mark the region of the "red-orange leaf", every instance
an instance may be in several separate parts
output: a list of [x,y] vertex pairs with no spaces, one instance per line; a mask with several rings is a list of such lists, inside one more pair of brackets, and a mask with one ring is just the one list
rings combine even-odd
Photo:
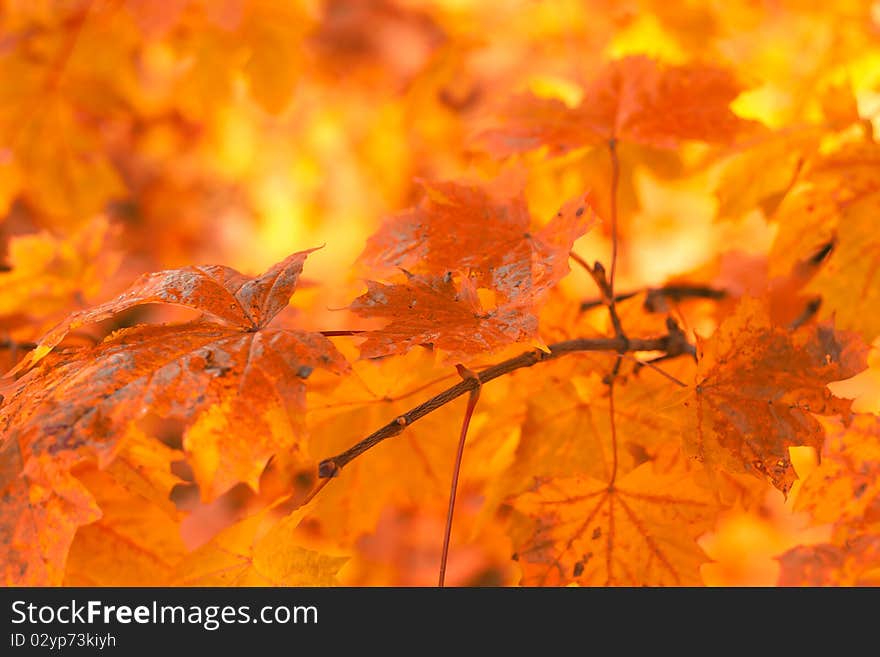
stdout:
[[536,297],[554,285],[569,271],[568,254],[575,240],[586,232],[598,220],[586,195],[571,200],[541,229],[531,231],[531,218],[521,189],[502,198],[491,189],[449,182],[423,183],[426,194],[419,205],[387,219],[381,228],[371,237],[361,259],[372,266],[405,268],[416,273],[438,276],[450,271],[470,271],[479,286],[495,290],[504,299]]
[[754,299],[744,298],[733,315],[722,324],[710,339],[698,341],[698,370],[692,396],[685,404],[684,442],[697,459],[738,472],[748,472],[768,479],[785,494],[797,478],[789,458],[788,447],[804,445],[821,448],[825,430],[811,414],[832,415],[848,413],[852,401],[834,398],[825,384],[854,375],[866,366],[866,348],[856,336],[835,331],[827,324],[806,326],[797,331],[773,325],[763,307]]
[[482,138],[488,150],[499,157],[547,146],[551,154],[561,154],[573,149],[619,140],[662,148],[674,148],[683,140],[696,140],[717,143],[730,143],[740,134],[753,128],[754,123],[740,118],[730,110],[729,105],[744,89],[729,70],[709,65],[664,66],[644,56],[630,56],[610,63],[586,89],[581,103],[571,109],[556,99],[543,99],[528,95],[515,98],[503,114],[504,126],[486,133]]
[[0,443],[0,495],[3,501],[3,513],[0,517],[0,562],[3,566],[3,584],[7,586],[40,586],[60,584],[63,577],[66,558],[78,527],[92,522],[101,517],[101,512],[93,498],[82,484],[50,455],[25,459],[15,441],[4,439]]
[[816,523],[832,523],[831,541],[823,544],[798,546],[779,557],[781,568],[779,586],[805,585],[810,586],[833,585],[877,585],[880,581],[880,421],[875,415],[856,415],[851,425],[831,428],[822,451],[821,464],[806,479],[798,494],[794,508],[809,512]]
[[248,277],[231,268],[217,265],[194,266],[142,275],[128,290],[112,300],[88,310],[73,313],[42,338],[37,348],[20,363],[15,372],[28,368],[40,360],[72,330],[85,324],[102,321],[134,306],[152,303],[166,303],[188,307],[202,312],[238,329],[255,330],[264,327],[287,305],[296,285],[306,258],[313,250],[295,253],[272,267],[257,278]]
[[[877,586],[880,580],[876,573],[880,565],[880,534],[857,536],[844,546],[828,543],[793,548],[778,558],[781,567],[778,586]],[[868,576],[872,569],[876,574],[872,577]]]
[[[227,268],[187,269],[145,279],[153,282],[150,293],[139,294],[145,287],[137,284],[133,295],[78,316],[103,317],[115,307],[127,307],[126,298],[167,298],[219,316],[225,311],[224,323],[203,320],[177,326],[140,326],[116,332],[97,346],[51,358],[45,366],[32,369],[14,385],[8,400],[0,409],[0,425],[5,443],[18,443],[24,463],[43,454],[68,454],[71,458],[96,457],[102,465],[112,460],[128,426],[149,412],[188,422],[183,442],[204,498],[211,499],[242,480],[255,488],[269,457],[280,450],[305,458],[304,448],[300,443],[306,379],[317,366],[339,372],[348,368],[345,360],[324,336],[314,333],[264,327],[292,291],[305,254],[296,254],[254,280]],[[63,329],[52,331],[52,340],[63,334]],[[61,327],[70,327],[70,318]]]
[[408,274],[406,283],[390,285],[367,281],[368,291],[353,301],[350,307],[357,314],[366,317],[389,318],[391,322],[382,329],[370,331],[361,347],[361,357],[370,358],[405,352],[421,344],[430,344],[445,351],[449,360],[460,359],[490,351],[521,341],[536,337],[537,321],[533,314],[516,307],[499,306],[489,312],[483,309],[472,281],[464,276],[457,287],[451,276],[428,278]]
[[822,451],[821,463],[804,482],[798,493],[795,505],[796,510],[808,511],[817,523],[837,523],[841,526],[852,526],[860,524],[866,520],[880,522],[880,418],[871,414],[860,414],[855,417],[851,425],[829,429],[829,434]]

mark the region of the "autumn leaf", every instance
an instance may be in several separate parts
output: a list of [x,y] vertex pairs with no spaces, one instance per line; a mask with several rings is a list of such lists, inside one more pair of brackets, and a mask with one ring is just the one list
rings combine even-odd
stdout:
[[113,300],[87,310],[73,313],[44,336],[37,347],[12,373],[21,372],[34,365],[53,349],[70,331],[86,324],[99,322],[135,306],[152,303],[167,303],[191,308],[202,312],[226,324],[241,330],[252,331],[265,327],[279,311],[286,306],[299,278],[305,259],[312,250],[293,254],[271,268],[259,278],[252,279],[226,266],[195,266],[143,275],[126,291]]
[[788,447],[803,445],[821,448],[825,432],[813,415],[847,415],[852,401],[834,397],[826,387],[828,383],[851,376],[865,367],[866,348],[854,335],[834,331],[828,324],[808,325],[795,332],[773,325],[759,302],[745,297],[733,313],[708,340],[698,340],[698,366],[695,385],[681,408],[683,439],[689,453],[707,464],[766,478],[783,493],[787,493],[797,477],[788,454]]
[[349,557],[328,555],[297,544],[296,530],[302,516],[300,512],[274,522],[265,514],[253,516],[223,531],[209,543],[191,553],[178,564],[175,584],[187,586],[331,586],[337,584],[336,575]]
[[618,442],[616,455],[611,433],[608,404],[608,387],[599,373],[608,366],[608,357],[603,361],[597,357],[591,361],[585,358],[575,365],[562,362],[554,364],[541,388],[530,395],[527,401],[527,409],[513,461],[499,481],[510,493],[521,492],[531,485],[535,478],[566,477],[583,474],[599,480],[610,478],[615,459],[618,472],[623,475],[652,458],[652,452],[661,445],[679,440],[679,428],[674,419],[665,417],[663,409],[675,402],[676,390],[665,377],[650,369],[622,375],[615,385],[616,412],[615,425]]
[[580,104],[571,108],[556,99],[544,99],[529,95],[514,98],[502,116],[504,127],[490,131],[482,137],[488,151],[498,158],[546,145],[553,156],[574,149],[618,140],[661,148],[675,148],[682,140],[695,140],[719,143],[730,143],[741,134],[754,129],[755,123],[739,118],[728,106],[744,89],[729,70],[707,65],[664,66],[645,56],[630,56],[608,64],[585,90]]
[[77,529],[100,518],[102,513],[93,496],[68,470],[68,465],[56,455],[48,454],[33,456],[24,454],[17,443],[4,435],[0,446],[0,489],[4,506],[4,512],[0,521],[0,562],[3,566],[3,581],[6,586],[42,586],[60,583],[64,575],[66,558]]
[[[180,418],[188,423],[183,442],[205,499],[211,499],[241,480],[256,489],[259,476],[271,455],[283,448],[306,458],[301,442],[306,379],[317,366],[341,373],[348,365],[324,335],[299,331],[265,328],[275,314],[283,308],[294,288],[307,252],[295,254],[254,279],[224,267],[187,268],[146,276],[118,298],[89,311],[74,314],[48,334],[34,353],[47,353],[72,326],[109,317],[123,309],[148,302],[167,301],[199,309],[220,321],[197,321],[177,326],[141,326],[117,331],[96,347],[57,356],[51,366],[32,369],[17,382],[13,393],[0,410],[5,442],[17,442],[28,457],[46,452],[75,454],[83,451],[95,455],[102,465],[113,460],[124,428],[151,411],[163,416]],[[246,441],[235,440],[232,426],[252,437]]]
[[764,136],[756,143],[728,157],[721,165],[715,193],[719,203],[718,217],[722,219],[735,220],[747,212],[760,207],[768,216],[772,214],[790,186],[794,183],[801,168],[818,147],[823,131],[811,126],[777,132]]
[[[374,84],[388,81],[396,89],[411,81],[426,65],[435,51],[447,37],[432,15],[416,7],[387,0],[377,0],[367,3],[350,3],[343,0],[328,0],[322,3],[320,23],[308,38],[308,43],[318,56],[319,66],[327,69],[334,79],[363,78],[364,82]],[[370,29],[364,30],[366,24]]]
[[156,586],[169,584],[176,563],[185,557],[186,551],[178,527],[182,515],[168,499],[172,486],[181,481],[171,473],[170,462],[183,456],[149,436],[131,436],[118,456],[104,471],[93,466],[79,470],[76,477],[89,491],[101,509],[101,517],[96,521],[80,528],[71,544],[64,575],[64,584],[71,586],[133,586],[146,582]]
[[814,522],[832,525],[831,542],[795,547],[779,557],[781,567],[779,586],[877,585],[880,580],[880,447],[880,423],[875,415],[857,415],[850,426],[832,425],[822,451],[821,463],[804,482],[797,495],[794,508],[811,514]]
[[302,41],[310,27],[309,16],[298,3],[280,2],[273,0],[256,0],[249,3],[240,30],[240,38],[249,50],[243,68],[252,96],[267,111],[276,114],[284,110],[290,100],[300,76],[298,63],[302,57]]
[[523,570],[523,585],[556,586],[574,582],[587,586],[628,585],[701,585],[699,566],[708,560],[695,540],[713,526],[719,507],[711,491],[696,484],[685,459],[674,448],[665,451],[656,461],[644,463],[619,480],[611,481],[584,476],[552,479],[540,482],[537,488],[514,499],[513,508],[535,519],[535,530],[516,545],[516,557]]
[[831,429],[822,450],[821,463],[802,484],[795,502],[796,510],[808,512],[817,523],[839,523],[843,525],[857,525],[867,520],[880,521],[880,422],[876,416],[868,414],[858,414],[849,426],[838,424]]
[[774,268],[778,270],[795,257],[806,255],[805,248],[830,244],[832,249],[826,263],[805,288],[806,292],[822,295],[822,314],[827,317],[833,316],[840,327],[859,331],[868,341],[880,334],[880,323],[874,310],[880,302],[880,276],[876,264],[880,251],[880,242],[876,234],[876,218],[880,203],[880,147],[872,143],[857,143],[848,145],[831,154],[816,159],[780,207],[774,218],[779,224],[779,232],[770,255]]
[[111,247],[117,232],[104,217],[97,217],[66,237],[57,237],[46,231],[10,239],[8,257],[9,271],[0,272],[0,286],[5,291],[0,297],[0,322],[12,315],[39,321],[51,316],[57,322],[59,312],[64,312],[79,299],[86,300],[93,298],[100,290],[103,283],[119,266],[122,255]]
[[448,360],[462,359],[487,351],[494,351],[510,344],[535,338],[537,334],[537,321],[533,315],[515,306],[499,306],[490,310],[483,310],[474,282],[463,276],[457,286],[451,276],[428,278],[407,273],[407,281],[402,284],[388,285],[371,281],[367,282],[367,292],[354,300],[349,308],[360,316],[371,318],[386,318],[391,321],[384,328],[368,332],[365,342],[361,346],[361,357],[372,358],[395,353],[403,353],[419,345],[431,344],[447,353]]
[[[11,158],[19,187],[16,191],[43,214],[43,218],[56,225],[76,225],[88,220],[103,208],[107,200],[123,196],[126,190],[123,180],[111,159],[104,132],[115,117],[119,94],[112,93],[113,101],[95,90],[105,88],[111,66],[120,86],[130,79],[133,67],[128,64],[132,34],[125,22],[111,19],[89,22],[89,9],[74,4],[54,13],[43,29],[27,29],[19,33],[0,57],[0,138],[7,156]],[[91,104],[105,102],[98,120],[82,121],[82,115],[90,113]],[[110,66],[101,65],[107,62],[116,62]],[[114,38],[106,38],[111,30]]]
[[587,195],[570,200],[544,227],[533,231],[526,200],[516,185],[511,191],[445,182],[422,184],[426,196],[419,205],[386,220],[380,229],[370,237],[360,260],[374,267],[400,267],[418,274],[441,276],[448,272],[469,271],[477,286],[493,290],[504,300],[536,300],[569,272],[568,255],[575,240],[585,234],[598,220]]
[[845,547],[828,543],[794,548],[779,557],[781,569],[778,585],[787,587],[796,586],[877,586],[880,581],[877,571],[880,567],[880,535],[860,536],[848,542]]

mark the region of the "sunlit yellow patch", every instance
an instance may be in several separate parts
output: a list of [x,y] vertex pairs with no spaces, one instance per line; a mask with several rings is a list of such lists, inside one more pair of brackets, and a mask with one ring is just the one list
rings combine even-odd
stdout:
[[703,181],[695,179],[667,183],[654,177],[645,169],[637,171],[636,184],[642,210],[632,223],[635,227],[630,244],[629,266],[635,278],[649,285],[662,284],[667,277],[697,267],[710,257],[706,246],[714,242],[713,223],[717,202]]
[[216,127],[216,156],[211,161],[218,169],[221,175],[232,177],[245,175],[251,168],[255,154],[257,143],[256,127],[253,119],[240,109],[229,107],[225,107],[219,110],[215,119]]
[[537,96],[553,98],[559,98],[569,106],[572,107],[577,105],[583,97],[583,87],[569,80],[557,77],[537,75],[530,78],[529,87]]
[[731,103],[731,109],[738,115],[744,118],[758,120],[772,128],[778,128],[784,125],[788,119],[789,108],[792,100],[791,95],[788,91],[771,83],[767,83],[756,88],[745,91]]
[[608,57],[614,59],[634,54],[645,54],[671,64],[684,64],[687,60],[686,53],[682,50],[673,37],[666,32],[656,17],[648,13],[644,12],[638,14],[637,18],[624,28],[615,33],[606,51]]

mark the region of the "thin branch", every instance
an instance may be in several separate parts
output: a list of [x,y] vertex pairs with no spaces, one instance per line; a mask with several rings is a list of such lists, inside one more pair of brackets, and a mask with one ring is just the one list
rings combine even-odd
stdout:
[[29,351],[34,349],[38,346],[37,343],[31,342],[17,342],[9,338],[0,340],[0,350],[5,349],[16,351],[20,350],[25,351]]
[[495,379],[519,369],[527,368],[572,353],[605,351],[612,352],[661,351],[671,355],[694,354],[694,347],[687,342],[681,330],[662,337],[652,339],[630,338],[582,338],[569,340],[549,345],[548,351],[533,349],[489,367],[478,374],[476,378],[461,381],[394,419],[345,451],[323,460],[319,466],[319,476],[323,478],[337,476],[344,466],[377,444],[402,432],[404,428],[462,395]]
[[367,332],[364,330],[326,330],[324,331],[319,331],[320,334],[326,337],[330,337],[353,336],[357,335]]
[[623,352],[627,351],[626,346],[626,336],[619,316],[616,310],[612,285],[606,277],[605,269],[598,260],[590,271],[591,275],[600,291],[602,295],[602,301],[607,307],[614,331],[616,337],[623,340]]
[[[648,288],[615,294],[615,302],[625,301],[643,292],[647,293],[644,305],[645,309],[651,312],[664,312],[667,299],[674,301],[681,301],[687,299],[701,299],[719,300],[727,297],[727,290],[700,284],[675,284],[656,288]],[[579,307],[582,312],[605,304],[602,298],[583,301]]]

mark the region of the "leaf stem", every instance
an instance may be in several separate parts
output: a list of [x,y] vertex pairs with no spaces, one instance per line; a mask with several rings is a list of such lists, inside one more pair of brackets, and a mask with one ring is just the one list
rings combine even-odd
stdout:
[[[609,490],[613,489],[616,478],[618,467],[618,451],[615,416],[614,401],[614,391],[615,377],[612,376],[608,384],[609,388],[609,405],[610,427],[612,450],[612,468],[608,486]],[[618,365],[620,361],[620,356],[618,356]]]
[[618,254],[617,195],[619,183],[620,165],[617,149],[617,142],[616,138],[611,138],[608,142],[608,146],[612,165],[610,209],[610,214],[612,238],[612,251],[609,278],[609,284],[611,291],[611,300],[613,305],[614,299],[613,295]]
[[441,556],[441,561],[439,573],[439,587],[445,587],[445,578],[451,534],[458,481],[469,424],[479,397],[481,387],[477,375],[460,365],[459,370],[464,380],[472,379],[477,381],[477,387],[471,390],[462,424],[453,470],[448,509]]
[[624,347],[618,350],[617,358],[612,371],[608,378],[610,427],[612,443],[612,470],[609,482],[609,491],[613,488],[616,478],[618,466],[618,451],[614,403],[614,383],[621,366],[623,354],[627,351],[629,341],[624,332],[621,321],[617,312],[614,287],[618,256],[618,217],[617,200],[620,172],[620,164],[617,149],[617,139],[612,137],[608,143],[612,169],[611,174],[610,206],[612,241],[612,247],[610,271],[606,282],[604,269],[600,269],[598,261],[594,267],[596,281],[602,293],[607,306],[616,337],[624,342]]

